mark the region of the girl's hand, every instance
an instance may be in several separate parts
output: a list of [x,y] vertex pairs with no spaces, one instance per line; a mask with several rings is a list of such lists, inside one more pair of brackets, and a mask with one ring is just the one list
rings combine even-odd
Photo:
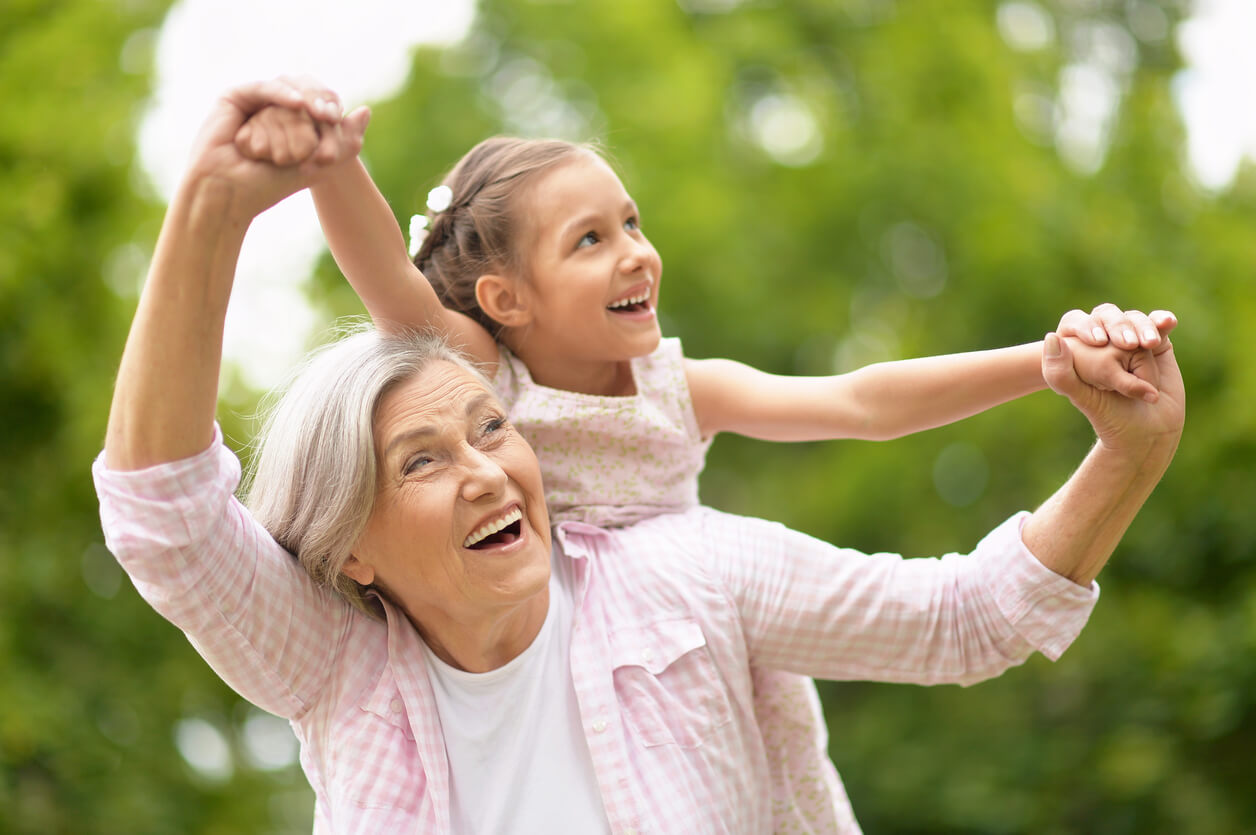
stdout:
[[248,220],[281,199],[307,185],[331,164],[358,154],[369,114],[365,107],[334,123],[320,122],[321,128],[317,132],[308,123],[301,129],[314,133],[315,147],[298,163],[281,166],[269,161],[259,161],[239,150],[235,136],[251,117],[271,105],[317,118],[330,112],[321,98],[308,96],[284,78],[232,88],[217,101],[195,141],[186,180],[211,180],[232,183],[239,200],[236,206]]
[[298,164],[308,159],[318,147],[320,136],[319,125],[303,107],[296,109],[271,105],[253,115],[240,127],[235,136],[235,144],[240,153],[252,160],[270,162],[279,166]]
[[248,158],[284,166],[302,163],[320,150],[319,139],[325,131],[340,123],[343,111],[341,103],[335,92],[311,78],[283,77],[282,82],[300,92],[303,101],[300,106],[290,107],[271,105],[252,115],[237,131],[235,139],[237,149]]
[[1158,310],[1145,314],[1137,310],[1123,311],[1114,304],[1104,303],[1094,308],[1089,314],[1077,309],[1065,313],[1055,331],[1060,337],[1073,337],[1088,345],[1099,347],[1109,344],[1126,349],[1154,349],[1160,345],[1162,335],[1168,333],[1176,324],[1176,317],[1170,311]]
[[1145,349],[1128,350],[1119,348],[1111,343],[1102,347],[1091,346],[1074,337],[1063,338],[1072,359],[1074,371],[1081,381],[1100,391],[1114,391],[1126,397],[1154,403],[1159,395],[1159,379],[1152,351]]

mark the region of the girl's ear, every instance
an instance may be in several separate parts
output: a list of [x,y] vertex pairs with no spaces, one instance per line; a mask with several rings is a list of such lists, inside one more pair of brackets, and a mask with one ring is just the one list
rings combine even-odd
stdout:
[[370,586],[374,581],[374,571],[372,567],[358,559],[355,555],[350,555],[342,567],[342,572],[351,579],[363,586]]
[[525,290],[516,279],[496,274],[485,274],[478,278],[475,287],[476,299],[481,309],[492,319],[505,327],[517,328],[530,324],[532,316]]

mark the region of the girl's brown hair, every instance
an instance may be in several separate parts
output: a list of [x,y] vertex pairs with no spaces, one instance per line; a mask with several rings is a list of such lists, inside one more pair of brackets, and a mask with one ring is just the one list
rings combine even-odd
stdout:
[[433,217],[428,234],[414,258],[414,263],[430,282],[445,307],[469,315],[496,338],[503,327],[480,308],[474,292],[479,276],[504,271],[521,277],[527,273],[519,244],[521,220],[517,215],[517,197],[536,176],[582,153],[598,153],[592,145],[572,143],[560,140],[493,137],[474,146],[442,181],[452,192],[450,206]]

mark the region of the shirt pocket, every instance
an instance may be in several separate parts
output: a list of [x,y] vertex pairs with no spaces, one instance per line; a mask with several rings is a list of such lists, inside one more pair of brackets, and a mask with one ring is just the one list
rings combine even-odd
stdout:
[[679,619],[658,622],[644,626],[616,630],[611,636],[611,654],[615,691],[626,720],[643,746],[650,747],[672,744],[685,748],[698,748],[720,727],[731,721],[732,711],[729,696],[711,655],[704,634],[696,621]]
[[391,672],[386,670],[376,687],[358,704],[350,710],[345,720],[334,729],[334,748],[337,765],[336,788],[331,791],[355,808],[417,810],[423,796],[425,781],[404,703]]

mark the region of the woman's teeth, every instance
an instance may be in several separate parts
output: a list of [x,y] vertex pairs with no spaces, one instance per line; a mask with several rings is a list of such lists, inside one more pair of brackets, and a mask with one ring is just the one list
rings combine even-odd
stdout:
[[631,305],[643,303],[649,299],[650,292],[647,290],[638,295],[617,301],[608,305],[608,309],[616,309],[631,306]]
[[512,524],[521,520],[522,514],[520,508],[516,507],[499,519],[489,523],[476,530],[465,539],[464,546],[469,548]]

